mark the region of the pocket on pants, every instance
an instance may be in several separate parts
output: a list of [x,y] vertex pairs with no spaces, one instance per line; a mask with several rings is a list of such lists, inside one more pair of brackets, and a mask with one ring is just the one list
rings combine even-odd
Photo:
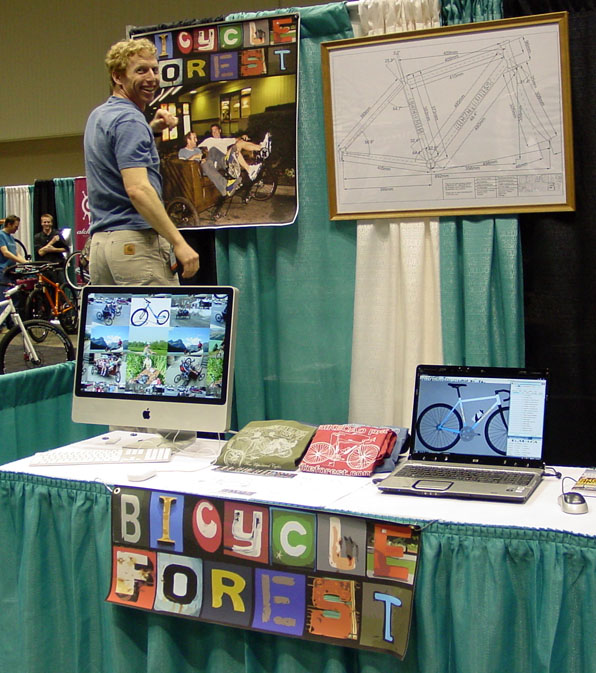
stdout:
[[115,280],[118,284],[139,285],[164,284],[172,284],[173,275],[169,267],[169,245],[166,240],[159,236],[154,231],[148,232],[132,232],[128,231],[126,236],[121,236],[112,241],[110,267]]

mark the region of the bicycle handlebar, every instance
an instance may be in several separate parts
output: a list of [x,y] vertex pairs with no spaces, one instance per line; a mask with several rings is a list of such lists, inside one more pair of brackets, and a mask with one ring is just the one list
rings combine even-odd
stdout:
[[16,275],[22,275],[37,274],[45,270],[49,270],[61,267],[60,263],[48,262],[29,261],[25,263],[18,263],[6,269],[6,272]]

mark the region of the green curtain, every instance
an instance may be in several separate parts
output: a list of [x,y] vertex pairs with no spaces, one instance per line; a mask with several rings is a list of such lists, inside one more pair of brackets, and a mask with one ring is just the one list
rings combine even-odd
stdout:
[[73,229],[75,222],[75,205],[74,196],[75,178],[55,178],[54,183],[55,195],[56,215],[60,228],[69,227]]
[[35,452],[55,448],[108,431],[107,426],[103,426],[75,423],[71,419],[72,395],[74,372],[74,362],[68,362],[27,371],[7,374],[0,376],[0,425],[2,436],[0,440],[0,465],[31,455]]
[[[453,364],[509,366],[523,366],[525,361],[522,258],[520,233],[517,216],[489,217],[440,217],[441,308],[444,363]],[[503,17],[501,0],[443,1],[441,10],[442,24],[455,24],[499,19]]]
[[0,217],[4,218],[6,214],[4,208],[4,187],[0,187]]
[[[348,11],[343,3],[299,9],[301,20],[298,141],[299,217],[292,226],[243,228],[218,231],[216,237],[218,282],[239,287],[239,329],[236,353],[235,394],[238,428],[252,420],[284,418],[315,424],[347,421],[349,393],[355,265],[355,222],[329,222],[327,198],[320,42],[352,36]],[[272,13],[229,15],[229,21]]]
[[441,303],[444,362],[450,364],[506,366],[524,366],[523,281],[521,245],[518,223],[516,217],[458,218],[441,218],[440,234],[441,276]]
[[424,528],[410,644],[404,661],[385,655],[214,625],[168,615],[151,614],[106,603],[110,574],[110,496],[104,484],[37,477],[0,471],[0,565],[3,574],[0,595],[0,649],[3,672],[20,673],[278,673],[583,673],[596,670],[595,626],[596,622],[596,538],[553,531],[434,523]]
[[442,25],[448,25],[460,23],[466,23],[483,21],[496,20],[503,18],[502,0],[441,0],[441,7],[440,12]]

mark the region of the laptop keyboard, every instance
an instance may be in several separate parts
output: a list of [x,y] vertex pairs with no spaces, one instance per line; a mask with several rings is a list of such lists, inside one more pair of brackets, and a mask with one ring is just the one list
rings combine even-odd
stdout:
[[417,478],[434,478],[449,479],[455,481],[468,481],[484,483],[505,484],[524,486],[530,483],[534,475],[531,473],[508,471],[484,470],[475,469],[422,466],[415,466],[406,466],[396,475],[400,477]]

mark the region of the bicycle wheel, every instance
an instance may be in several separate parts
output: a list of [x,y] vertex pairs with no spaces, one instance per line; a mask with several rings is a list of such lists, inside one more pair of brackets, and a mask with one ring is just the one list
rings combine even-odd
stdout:
[[133,326],[141,326],[147,322],[149,316],[148,311],[144,308],[139,308],[132,313],[131,318],[131,322]]
[[42,290],[38,289],[32,291],[27,298],[25,306],[25,319],[28,320],[34,319],[49,320],[52,318],[52,312],[51,307],[46,296]]
[[462,419],[458,412],[449,405],[442,403],[437,403],[430,406],[423,410],[419,416],[416,426],[416,430],[421,443],[427,448],[434,451],[445,451],[453,447],[459,440],[462,427]]
[[167,214],[177,227],[193,227],[198,226],[200,221],[198,211],[192,202],[183,197],[176,197],[167,207]]
[[352,470],[361,470],[368,469],[375,461],[379,453],[379,448],[373,444],[357,446],[350,451],[345,462]]
[[278,182],[276,169],[272,169],[265,165],[262,170],[261,174],[257,178],[252,187],[250,193],[251,197],[258,201],[264,201],[270,199],[276,192]]
[[13,327],[0,342],[0,374],[18,372],[73,360],[75,356],[75,349],[67,334],[60,328],[46,321],[35,319],[24,322],[24,327],[32,340],[35,353],[28,353],[20,326]]
[[316,465],[325,462],[326,460],[333,459],[334,455],[334,450],[331,444],[327,442],[314,442],[309,448],[303,459],[303,463]]
[[508,417],[509,407],[503,406],[493,412],[486,421],[485,428],[485,438],[492,450],[501,455],[506,455],[508,432]]
[[28,260],[32,258],[31,257],[28,253],[26,246],[18,239],[13,237],[18,249],[23,257]]
[[158,325],[162,325],[164,324],[169,320],[170,314],[169,310],[165,309],[164,309],[158,313],[156,320]]
[[60,311],[59,320],[62,327],[68,334],[74,334],[77,332],[79,315],[77,298],[75,290],[67,284],[62,284],[60,288],[63,294],[59,296],[61,300],[59,307]]
[[66,281],[71,288],[75,290],[79,290],[89,284],[90,280],[89,267],[89,260],[83,251],[74,251],[66,258],[64,270]]

